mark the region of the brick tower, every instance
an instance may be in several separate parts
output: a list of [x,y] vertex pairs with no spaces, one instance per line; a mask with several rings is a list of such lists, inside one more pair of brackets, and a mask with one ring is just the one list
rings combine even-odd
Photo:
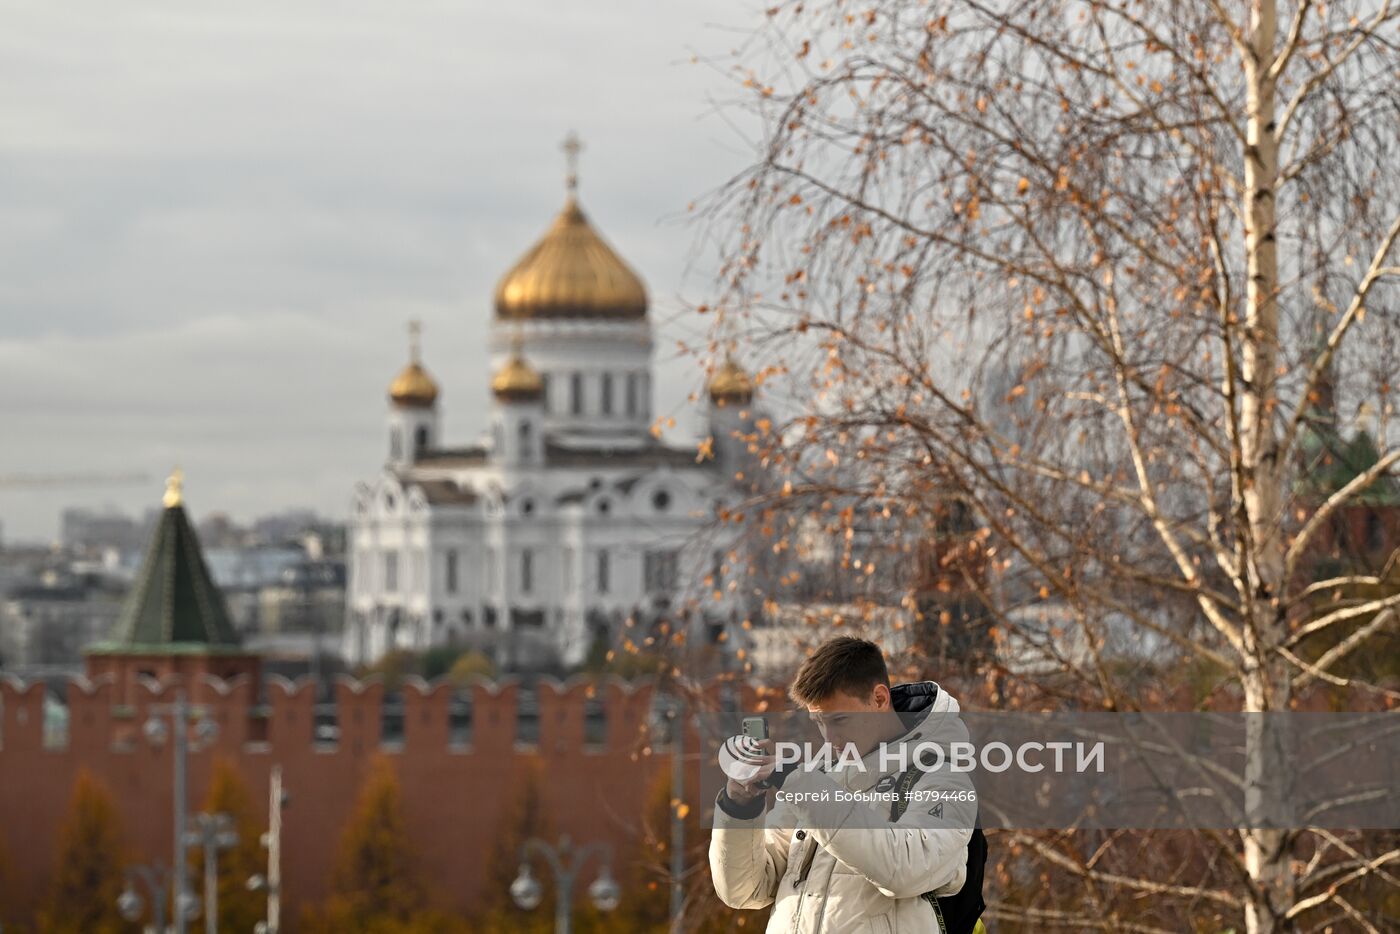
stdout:
[[178,469],[168,482],[164,498],[164,510],[119,617],[107,640],[92,644],[84,650],[88,679],[114,674],[117,704],[131,703],[139,677],[163,679],[176,675],[190,690],[190,700],[198,700],[206,689],[199,675],[210,675],[227,680],[246,674],[254,686],[260,680],[260,657],[246,652],[232,624],[222,594],[212,580],[195,533],[182,504],[181,476]]

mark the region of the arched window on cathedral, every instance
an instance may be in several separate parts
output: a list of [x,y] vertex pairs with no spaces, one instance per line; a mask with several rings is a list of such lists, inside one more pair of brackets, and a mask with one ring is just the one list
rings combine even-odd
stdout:
[[532,436],[531,423],[527,420],[522,420],[519,426],[518,432],[519,436],[520,456],[523,458],[529,458],[532,454]]
[[626,415],[630,417],[637,414],[638,379],[637,374],[633,373],[627,374],[625,394],[626,392],[625,405]]
[[609,416],[612,414],[613,406],[613,379],[611,373],[604,373],[601,377],[600,409],[602,415]]
[[572,415],[580,415],[583,411],[583,378],[581,373],[572,373],[570,381],[570,410]]
[[415,432],[415,453],[421,453],[429,448],[429,443],[430,437],[428,428],[424,425],[419,425]]

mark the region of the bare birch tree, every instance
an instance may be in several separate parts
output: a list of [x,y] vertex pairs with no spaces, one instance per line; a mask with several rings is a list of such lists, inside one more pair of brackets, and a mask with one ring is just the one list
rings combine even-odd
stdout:
[[[1356,659],[1394,629],[1400,596],[1388,572],[1318,574],[1326,530],[1357,501],[1394,485],[1400,449],[1386,439],[1397,369],[1395,283],[1400,277],[1400,13],[1388,2],[981,0],[829,2],[781,2],[756,37],[736,53],[737,73],[764,133],[757,162],[704,205],[708,228],[725,242],[721,288],[700,310],[713,316],[711,359],[734,353],[756,370],[774,415],[758,420],[750,442],[765,464],[789,477],[746,505],[782,538],[793,514],[824,510],[837,530],[853,501],[934,529],[941,503],[964,503],[980,530],[982,593],[996,644],[1043,659],[1001,671],[1011,693],[1067,696],[1113,709],[1181,705],[1187,676],[1201,686],[1193,700],[1263,712],[1293,710],[1306,692],[1327,688],[1348,707],[1394,706],[1397,691],[1357,675]],[[1397,890],[1395,837],[1247,828],[1234,834],[1112,835],[1089,846],[1068,836],[1017,836],[1012,847],[1044,876],[1083,887],[1072,903],[1029,887],[1020,907],[993,906],[998,917],[1034,928],[1177,930],[1208,917],[1255,932],[1343,927],[1378,931]],[[1330,489],[1309,485],[1361,403],[1371,406],[1373,454]],[[1246,792],[1266,801],[1285,766],[1265,737],[1252,736]]]

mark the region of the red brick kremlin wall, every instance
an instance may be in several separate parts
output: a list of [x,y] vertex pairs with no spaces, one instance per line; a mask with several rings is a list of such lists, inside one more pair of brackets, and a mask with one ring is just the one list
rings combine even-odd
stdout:
[[[508,681],[472,685],[470,746],[451,745],[449,707],[453,686],[411,680],[404,686],[403,742],[381,744],[383,686],[376,678],[361,682],[343,677],[334,685],[340,734],[337,744],[313,743],[313,689],[309,680],[267,679],[265,706],[256,707],[254,681],[243,674],[227,682],[203,673],[189,680],[190,700],[206,706],[221,728],[211,747],[190,755],[189,798],[191,812],[203,803],[214,759],[226,756],[236,764],[253,797],[259,826],[266,828],[269,769],[279,763],[292,801],[283,813],[284,930],[293,931],[302,905],[325,897],[339,841],[373,756],[382,751],[395,764],[403,792],[407,828],[424,877],[444,908],[468,914],[479,902],[493,845],[514,813],[532,763],[546,765],[541,796],[554,833],[568,832],[576,841],[610,840],[620,858],[636,845],[636,829],[659,771],[670,768],[665,753],[634,759],[651,701],[649,689],[612,681],[538,685],[538,743],[516,745],[518,684]],[[75,776],[84,767],[102,779],[115,799],[135,862],[170,861],[172,774],[171,744],[155,749],[141,734],[149,705],[173,702],[178,678],[142,679],[136,691],[111,674],[70,681],[67,748],[43,748],[44,686],[0,677],[0,840],[11,864],[11,877],[0,896],[6,917],[28,918],[45,896]],[[606,743],[585,746],[585,702],[592,693],[604,705]]]

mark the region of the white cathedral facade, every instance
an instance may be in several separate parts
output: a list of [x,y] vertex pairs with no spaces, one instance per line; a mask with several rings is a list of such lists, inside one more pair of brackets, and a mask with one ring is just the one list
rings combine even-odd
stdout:
[[389,387],[388,459],[378,477],[355,488],[348,538],[350,572],[343,654],[350,664],[371,663],[390,651],[450,645],[481,648],[506,669],[535,665],[575,667],[597,646],[615,643],[628,619],[662,619],[686,606],[688,625],[723,626],[741,613],[727,534],[715,521],[717,507],[737,495],[734,477],[746,467],[745,444],[736,436],[750,420],[754,383],[730,360],[709,379],[706,404],[714,455],[698,460],[696,448],[668,446],[652,435],[652,335],[645,284],[597,233],[578,206],[571,175],[568,202],[547,232],[502,279],[497,287],[491,336],[492,400],[489,431],[474,445],[450,448],[440,436],[439,390],[419,359],[416,338],[409,363]]

